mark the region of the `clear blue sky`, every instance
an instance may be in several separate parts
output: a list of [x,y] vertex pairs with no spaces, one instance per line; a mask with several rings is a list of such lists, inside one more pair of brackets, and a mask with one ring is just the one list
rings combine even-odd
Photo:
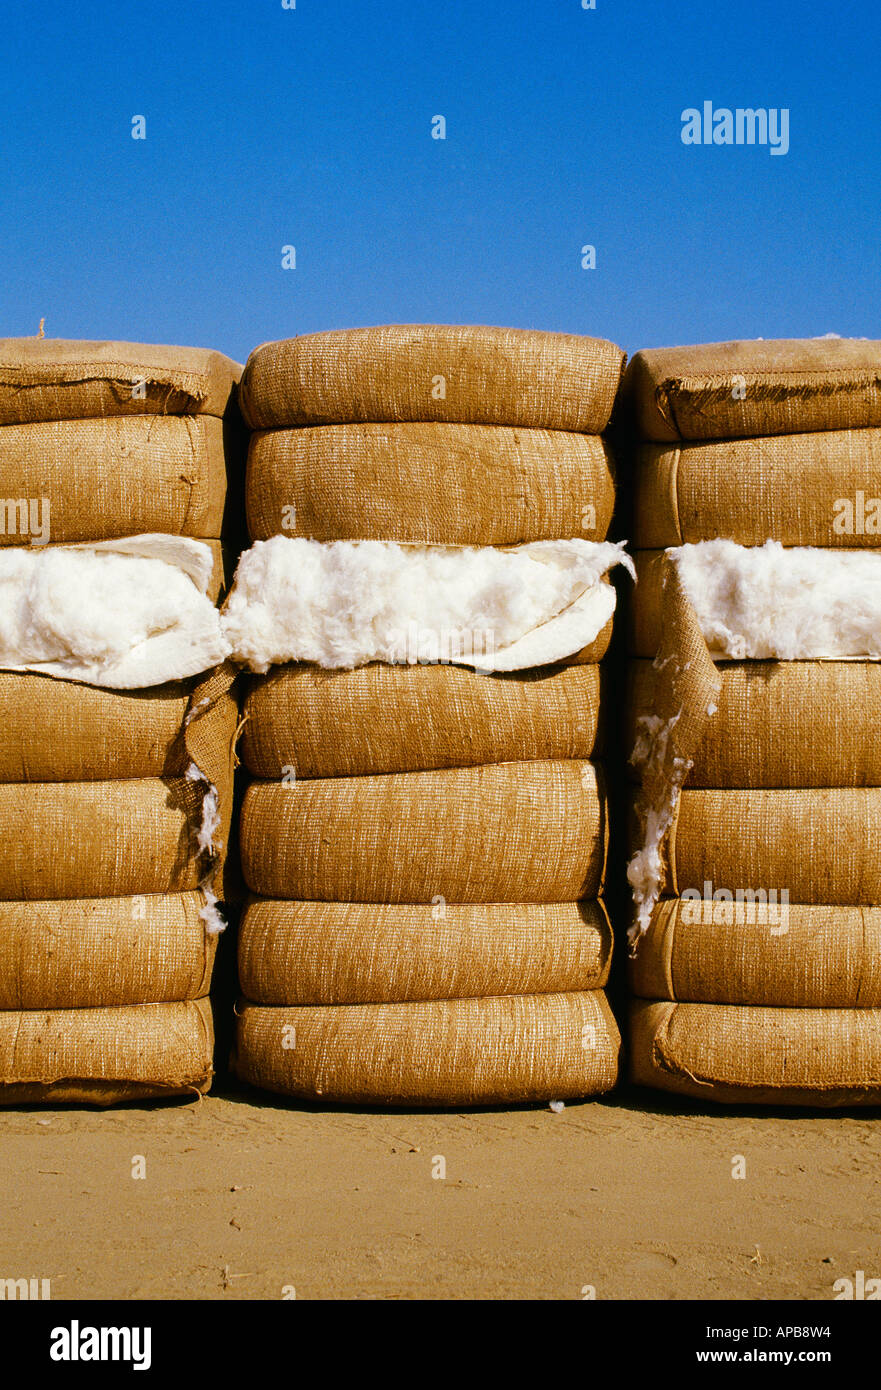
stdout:
[[[297,0],[293,11],[276,0],[145,0],[130,4],[57,0],[4,8],[0,135],[2,262],[0,336],[34,333],[42,316],[49,336],[173,342],[217,347],[242,360],[261,341],[319,329],[385,322],[482,322],[599,334],[626,348],[744,336],[881,335],[881,20],[876,4],[690,0],[599,0],[590,12],[577,0]],[[681,111],[709,100],[717,106],[790,108],[790,151],[780,157],[761,147],[687,147],[681,141]],[[582,270],[580,250],[596,245],[597,269]],[[283,245],[296,246],[297,269],[281,269]],[[446,117],[447,140],[431,139],[431,119]],[[146,117],[146,140],[130,138],[134,115]]]

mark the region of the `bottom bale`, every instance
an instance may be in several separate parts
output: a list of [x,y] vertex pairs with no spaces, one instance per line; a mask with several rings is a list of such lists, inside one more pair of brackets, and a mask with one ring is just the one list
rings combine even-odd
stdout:
[[631,1005],[631,1079],[636,1083],[714,1102],[832,1107],[881,1104],[881,1009],[815,1008],[787,1008],[645,1001],[639,999]]
[[242,1003],[233,1066],[238,1077],[256,1086],[302,1098],[345,1103],[427,1107],[521,1103],[580,1098],[608,1091],[617,1082],[621,1038],[603,991],[401,1003],[315,1007],[264,1007]]
[[82,1103],[106,1106],[128,1101],[207,1092],[213,1073],[213,1029],[210,1002],[205,998],[196,1001],[101,1008],[0,1012],[0,1105]]

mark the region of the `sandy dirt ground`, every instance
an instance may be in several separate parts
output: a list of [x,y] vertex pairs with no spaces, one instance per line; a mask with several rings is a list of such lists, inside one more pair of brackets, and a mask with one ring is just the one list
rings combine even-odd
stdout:
[[605,1100],[569,1105],[558,1115],[545,1108],[453,1113],[377,1112],[308,1108],[228,1085],[200,1102],[132,1107],[103,1112],[83,1109],[11,1110],[2,1114],[0,1277],[50,1277],[53,1298],[278,1299],[294,1288],[298,1299],[582,1299],[593,1289],[597,1299],[831,1300],[834,1281],[862,1269],[867,1277],[881,1275],[881,1170],[876,1112],[837,1113],[706,1110],[649,1092],[622,1091]]

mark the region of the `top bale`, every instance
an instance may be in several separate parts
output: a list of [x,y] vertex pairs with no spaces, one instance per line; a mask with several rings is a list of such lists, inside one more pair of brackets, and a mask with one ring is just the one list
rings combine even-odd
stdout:
[[79,341],[31,337],[0,339],[0,425],[139,414],[225,416],[242,367],[217,351],[198,348],[99,341]]
[[741,438],[881,426],[881,342],[858,339],[822,338],[818,339],[737,341],[639,351],[630,362],[625,376],[621,401],[643,438],[658,442]]
[[251,353],[242,378],[241,403],[246,422],[254,429],[354,422],[437,421],[549,428],[597,434],[607,425],[621,378],[625,355],[610,342],[579,335],[482,326],[394,325],[317,333],[263,345]]

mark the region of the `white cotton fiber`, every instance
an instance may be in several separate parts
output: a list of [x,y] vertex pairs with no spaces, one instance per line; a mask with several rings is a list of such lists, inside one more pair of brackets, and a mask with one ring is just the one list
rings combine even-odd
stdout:
[[0,668],[25,670],[116,689],[135,689],[195,675],[223,661],[230,651],[221,631],[218,611],[205,593],[213,564],[209,548],[198,542],[171,537],[147,536],[89,546],[0,549]]
[[693,607],[712,656],[718,659],[881,659],[881,553],[870,551],[835,551],[812,548],[786,548],[770,539],[761,547],[746,548],[727,540],[715,540],[682,546],[669,552],[675,562],[686,594]]
[[312,662],[326,668],[352,668],[375,660],[397,665],[446,660],[485,670],[512,670],[563,660],[594,640],[615,609],[615,590],[601,578],[616,563],[633,568],[621,545],[578,540],[534,543],[515,548],[415,546],[375,541],[321,543],[312,540],[278,537],[256,544],[242,556],[221,622],[235,659],[262,673],[273,664],[294,661]]
[[190,763],[185,772],[185,779],[192,782],[202,782],[206,787],[203,795],[201,821],[196,833],[197,846],[200,853],[211,854],[215,849],[215,837],[221,825],[219,806],[219,798],[217,789],[194,763]]
[[207,594],[212,577],[214,562],[211,550],[205,543],[190,538],[159,533],[142,533],[136,536],[95,542],[79,542],[64,548],[133,556],[162,561],[188,575],[200,593]]
[[670,752],[670,742],[682,714],[682,709],[666,721],[656,715],[643,715],[637,721],[636,742],[630,761],[644,777],[650,771],[662,772],[666,768],[668,774],[662,804],[643,807],[644,823],[643,844],[633,855],[627,866],[627,876],[636,910],[636,918],[628,933],[631,945],[648,929],[654,907],[660,895],[664,874],[661,846],[672,824],[680,791],[692,763]]
[[203,883],[201,890],[204,899],[204,903],[199,912],[200,917],[205,925],[205,930],[208,935],[218,935],[225,931],[226,923],[218,906],[219,900],[210,887]]

